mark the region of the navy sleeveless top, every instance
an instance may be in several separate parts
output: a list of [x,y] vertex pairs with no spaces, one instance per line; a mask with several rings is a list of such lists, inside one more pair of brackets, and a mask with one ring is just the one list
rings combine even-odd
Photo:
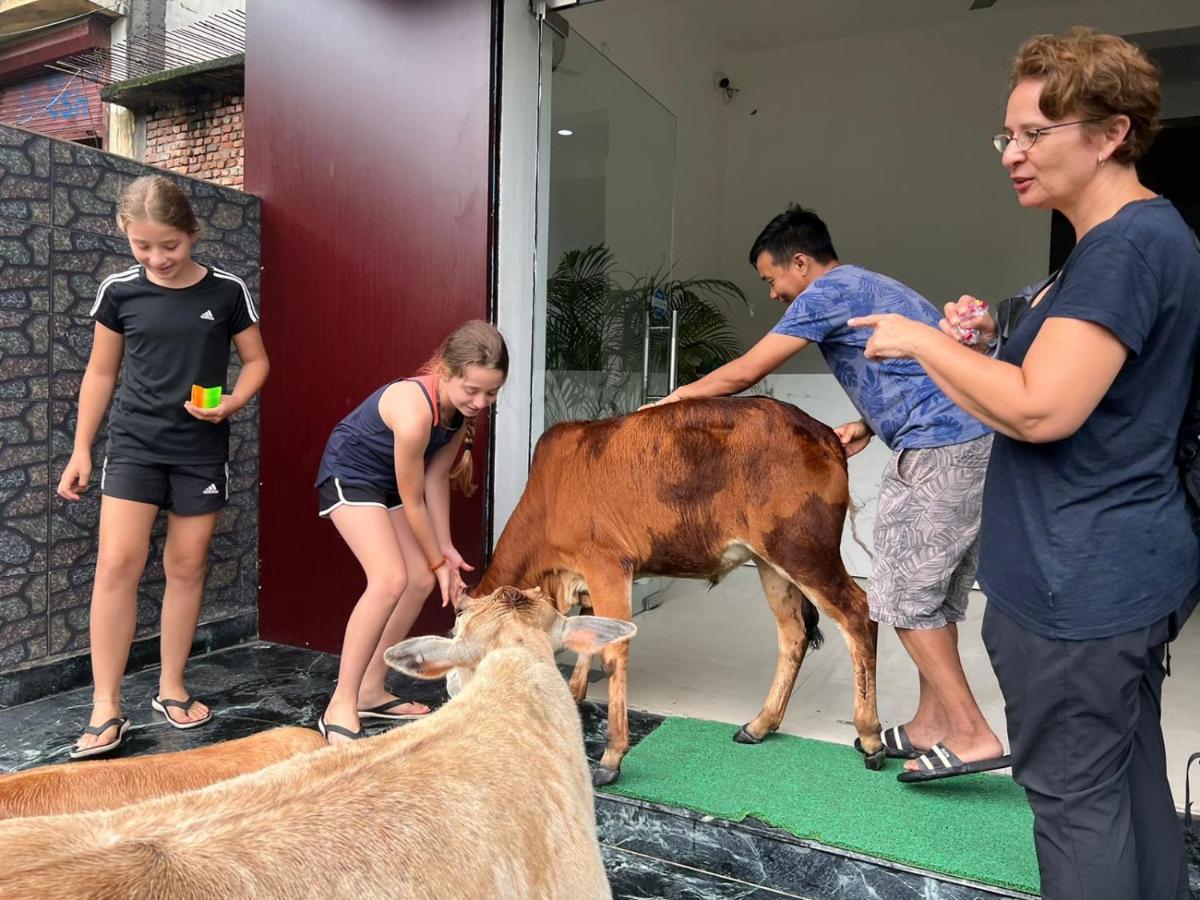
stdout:
[[387,383],[376,390],[333,428],[323,454],[316,481],[318,486],[328,478],[335,477],[348,484],[366,484],[398,492],[395,474],[394,433],[381,418],[378,407],[383,392],[398,381],[413,381],[420,387],[434,415],[429,440],[424,453],[425,462],[453,439],[462,423],[462,413],[456,413],[449,427],[441,422],[439,405],[436,401],[436,380],[431,376],[420,376]]

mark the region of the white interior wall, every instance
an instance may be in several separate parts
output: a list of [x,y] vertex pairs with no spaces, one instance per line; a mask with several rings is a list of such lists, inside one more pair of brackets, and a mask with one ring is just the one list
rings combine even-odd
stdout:
[[603,2],[589,4],[569,11],[568,18],[571,25],[676,116],[674,191],[675,195],[674,252],[678,277],[720,277],[721,237],[721,199],[724,192],[725,108],[712,84],[713,73],[723,64],[723,51],[717,42],[691,21],[651,2],[629,10]]
[[[675,247],[681,274],[719,275],[737,282],[755,301],[755,315],[735,315],[737,327],[747,345],[761,336],[778,317],[745,257],[761,226],[793,200],[816,209],[829,224],[841,257],[899,278],[937,302],[967,291],[997,299],[1044,274],[1048,259],[1049,215],[1018,208],[988,138],[1002,125],[1009,59],[1029,35],[1084,24],[1117,33],[1130,34],[1194,27],[1199,17],[1193,0],[1160,0],[1153,5],[1101,0],[1005,10],[1003,4],[947,23],[753,52],[731,52],[687,14],[687,3],[591,3],[569,11],[570,24],[678,116]],[[741,91],[731,104],[723,104],[711,78],[721,69]],[[785,372],[824,372],[821,358],[813,354]]]
[[[754,301],[753,313],[735,310],[731,318],[747,346],[767,332],[783,310],[770,302],[745,256],[765,222],[793,200],[815,209],[826,219],[841,258],[897,277],[938,304],[966,292],[997,300],[1045,274],[1048,263],[1050,217],[1018,207],[989,139],[1003,124],[1008,65],[1017,47],[1029,36],[1081,24],[1116,33],[1132,34],[1192,27],[1198,20],[1193,0],[1161,0],[1152,5],[1089,0],[1005,11],[1002,5],[943,24],[751,52],[730,52],[686,14],[686,4],[593,3],[569,12],[570,23],[678,116],[675,247],[681,275],[714,275],[735,281]],[[801,354],[765,384],[770,392],[834,426],[856,415],[815,349]],[[869,557],[859,542],[869,544],[879,480],[889,454],[876,442],[851,464],[851,491],[860,508],[855,535],[848,526],[842,549],[852,574],[869,575]],[[717,69],[726,73],[740,92],[731,104],[723,104],[711,78]]]
[[566,40],[560,64],[553,74],[550,132],[550,204],[549,266],[553,272],[563,251],[582,249],[601,240],[610,248],[618,270],[639,276],[660,270],[670,262],[674,205],[676,122],[674,115],[582,38],[573,32]]
[[[1047,273],[1050,216],[1018,207],[989,137],[1002,127],[1009,61],[1018,46],[1029,36],[1082,24],[1118,34],[1187,27],[1197,22],[1196,5],[1188,0],[1164,0],[1156,3],[1080,2],[1006,13],[1002,4],[946,24],[739,55],[730,60],[731,73],[743,87],[738,102],[744,115],[727,120],[722,258],[725,275],[749,291],[759,285],[745,258],[750,244],[763,225],[791,199],[817,210],[828,223],[840,257],[903,280],[937,304],[969,292],[995,301]],[[739,326],[748,341],[761,336],[763,319]]]

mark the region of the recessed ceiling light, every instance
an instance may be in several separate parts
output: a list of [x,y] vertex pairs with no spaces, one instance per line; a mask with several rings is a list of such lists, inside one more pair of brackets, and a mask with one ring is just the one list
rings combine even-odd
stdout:
[[557,130],[557,134],[561,136],[572,136],[574,132],[570,129],[565,128]]

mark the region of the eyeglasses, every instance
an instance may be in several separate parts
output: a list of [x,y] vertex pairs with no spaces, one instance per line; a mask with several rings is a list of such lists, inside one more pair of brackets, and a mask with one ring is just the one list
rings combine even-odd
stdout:
[[1020,150],[1026,152],[1032,148],[1042,134],[1061,128],[1077,125],[1093,123],[1104,120],[1100,118],[1089,118],[1087,119],[1036,128],[1032,128],[1021,131],[1015,137],[1002,132],[992,137],[992,143],[997,152],[1003,154],[1009,145],[1015,141]]

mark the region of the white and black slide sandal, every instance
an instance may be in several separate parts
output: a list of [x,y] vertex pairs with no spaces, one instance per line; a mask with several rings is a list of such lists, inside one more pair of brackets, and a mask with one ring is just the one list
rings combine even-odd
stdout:
[[[909,738],[904,724],[882,730],[881,739],[887,757],[909,760],[918,758],[922,755],[922,751],[914,747]],[[865,753],[860,739],[856,738],[854,742],[854,747],[858,752]]]
[[964,762],[943,744],[939,742],[917,758],[918,769],[911,771],[904,771],[897,776],[898,781],[906,783],[918,783],[1006,768],[1011,766],[1011,756],[1007,755],[968,763]]

